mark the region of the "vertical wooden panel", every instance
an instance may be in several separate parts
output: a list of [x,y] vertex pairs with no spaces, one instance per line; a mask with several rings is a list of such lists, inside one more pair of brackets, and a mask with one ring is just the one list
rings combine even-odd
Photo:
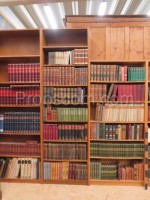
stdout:
[[144,53],[144,28],[142,27],[132,27],[129,29],[130,35],[129,43],[130,45],[130,60],[143,60],[144,58],[143,53],[144,55],[143,51]]
[[144,59],[149,60],[150,58],[150,27],[144,27]]
[[[125,49],[124,48],[125,38],[125,34],[124,27],[122,28],[111,28],[110,31],[110,45],[108,44],[109,46],[106,47],[109,48],[110,48],[110,58],[112,60],[124,60],[125,54],[124,56],[125,52],[124,54]],[[109,49],[108,48],[107,52],[109,51]]]
[[125,27],[125,47],[124,45],[125,51],[125,60],[129,60],[129,27]]
[[105,50],[106,42],[106,28],[91,28],[91,51],[92,49],[91,54],[91,58],[89,59],[94,60],[105,60],[106,54],[105,56],[106,48]]
[[111,40],[111,35],[110,30],[111,32],[110,27],[106,27],[106,60],[110,60],[110,54]]

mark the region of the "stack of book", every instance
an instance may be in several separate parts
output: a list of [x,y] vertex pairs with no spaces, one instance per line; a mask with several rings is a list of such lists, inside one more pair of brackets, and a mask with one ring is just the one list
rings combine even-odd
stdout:
[[5,134],[22,134],[35,135],[40,134],[40,116],[39,112],[7,112],[5,113],[0,115],[0,132]]
[[78,125],[74,124],[73,125],[71,124],[67,125],[69,124],[44,124],[44,140],[86,140],[87,138],[87,124],[82,124]]
[[86,160],[87,158],[87,153],[86,148],[87,148],[86,144],[78,143],[46,143],[44,145],[44,158],[46,159],[61,160],[65,159],[70,160]]
[[24,142],[1,142],[0,145],[0,154],[1,156],[4,155],[23,156],[40,156],[40,144],[36,141],[28,141]]
[[99,143],[97,142],[91,142],[90,147],[91,156],[102,157],[143,157],[144,155],[144,144],[142,143],[119,143],[103,142]]
[[87,68],[85,67],[61,67],[58,66],[54,67],[44,67],[43,70],[43,84],[46,85],[54,85],[52,86],[59,85],[87,85]]
[[90,138],[93,139],[102,139],[119,140],[131,139],[134,140],[143,139],[144,129],[144,124],[114,124],[96,123],[91,123],[90,130]]
[[71,87],[67,88],[63,87],[64,88],[58,87],[60,88],[52,87],[44,87],[44,93],[43,95],[44,103],[83,103],[87,102],[87,93],[86,88],[76,87]]
[[47,180],[87,180],[87,164],[83,163],[79,163],[61,162],[44,162],[44,179]]
[[40,101],[40,90],[38,85],[33,86],[29,85],[24,86],[16,85],[18,86],[8,87],[0,87],[0,105],[38,105]]
[[5,159],[1,159],[0,162],[0,178],[11,179],[18,179],[16,178],[25,179],[40,179],[40,160],[36,158],[7,158]]
[[144,122],[144,105],[143,103],[135,104],[108,104],[108,103],[104,105],[104,104],[97,103],[96,108],[95,116],[95,120],[100,120],[110,122]]
[[88,49],[73,49],[75,50],[65,51],[60,51],[52,52],[48,52],[48,64],[51,65],[55,65],[55,64],[57,65],[62,64],[66,65],[71,64],[87,64],[88,62]]
[[51,105],[47,105],[49,106],[43,108],[43,112],[44,120],[47,121],[47,120],[54,121],[73,121],[71,122],[76,121],[74,122],[79,121],[87,121],[88,116],[87,115],[87,108],[78,108],[68,107],[70,108],[66,107],[65,108],[57,107],[52,107]]
[[139,66],[124,66],[109,64],[103,65],[105,64],[91,64],[91,73],[90,71],[91,77],[91,81],[145,81],[145,67]]
[[39,82],[40,80],[40,64],[38,63],[19,63],[15,64],[8,64],[8,74],[9,82]]

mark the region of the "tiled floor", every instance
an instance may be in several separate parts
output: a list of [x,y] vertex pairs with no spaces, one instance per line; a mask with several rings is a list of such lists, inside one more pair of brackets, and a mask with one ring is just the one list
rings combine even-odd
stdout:
[[7,183],[3,183],[1,184],[2,188],[2,196],[3,196],[2,200],[150,200],[150,187],[148,190],[144,190],[144,187],[140,187],[130,186],[131,187],[123,186],[104,186],[96,185],[88,186],[60,185],[53,185],[45,184],[47,185],[37,184],[23,184]]

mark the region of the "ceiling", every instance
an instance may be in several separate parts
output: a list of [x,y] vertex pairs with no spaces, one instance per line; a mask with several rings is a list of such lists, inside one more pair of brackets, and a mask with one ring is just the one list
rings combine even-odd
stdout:
[[77,0],[75,1],[67,0],[21,0],[23,1],[18,0],[0,0],[0,14],[6,18],[14,27],[18,29],[35,28],[64,28],[63,18],[67,15],[145,15],[150,14],[150,0]]

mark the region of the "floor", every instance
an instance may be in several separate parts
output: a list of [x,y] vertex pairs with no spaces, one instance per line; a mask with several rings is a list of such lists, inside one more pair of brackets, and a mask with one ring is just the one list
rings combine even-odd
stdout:
[[148,190],[144,190],[144,188],[139,186],[138,187],[132,186],[129,187],[125,186],[105,186],[95,185],[89,186],[61,185],[53,185],[45,184],[47,185],[37,184],[30,184],[8,183],[3,183],[1,184],[2,192],[2,200],[150,200],[150,187]]

